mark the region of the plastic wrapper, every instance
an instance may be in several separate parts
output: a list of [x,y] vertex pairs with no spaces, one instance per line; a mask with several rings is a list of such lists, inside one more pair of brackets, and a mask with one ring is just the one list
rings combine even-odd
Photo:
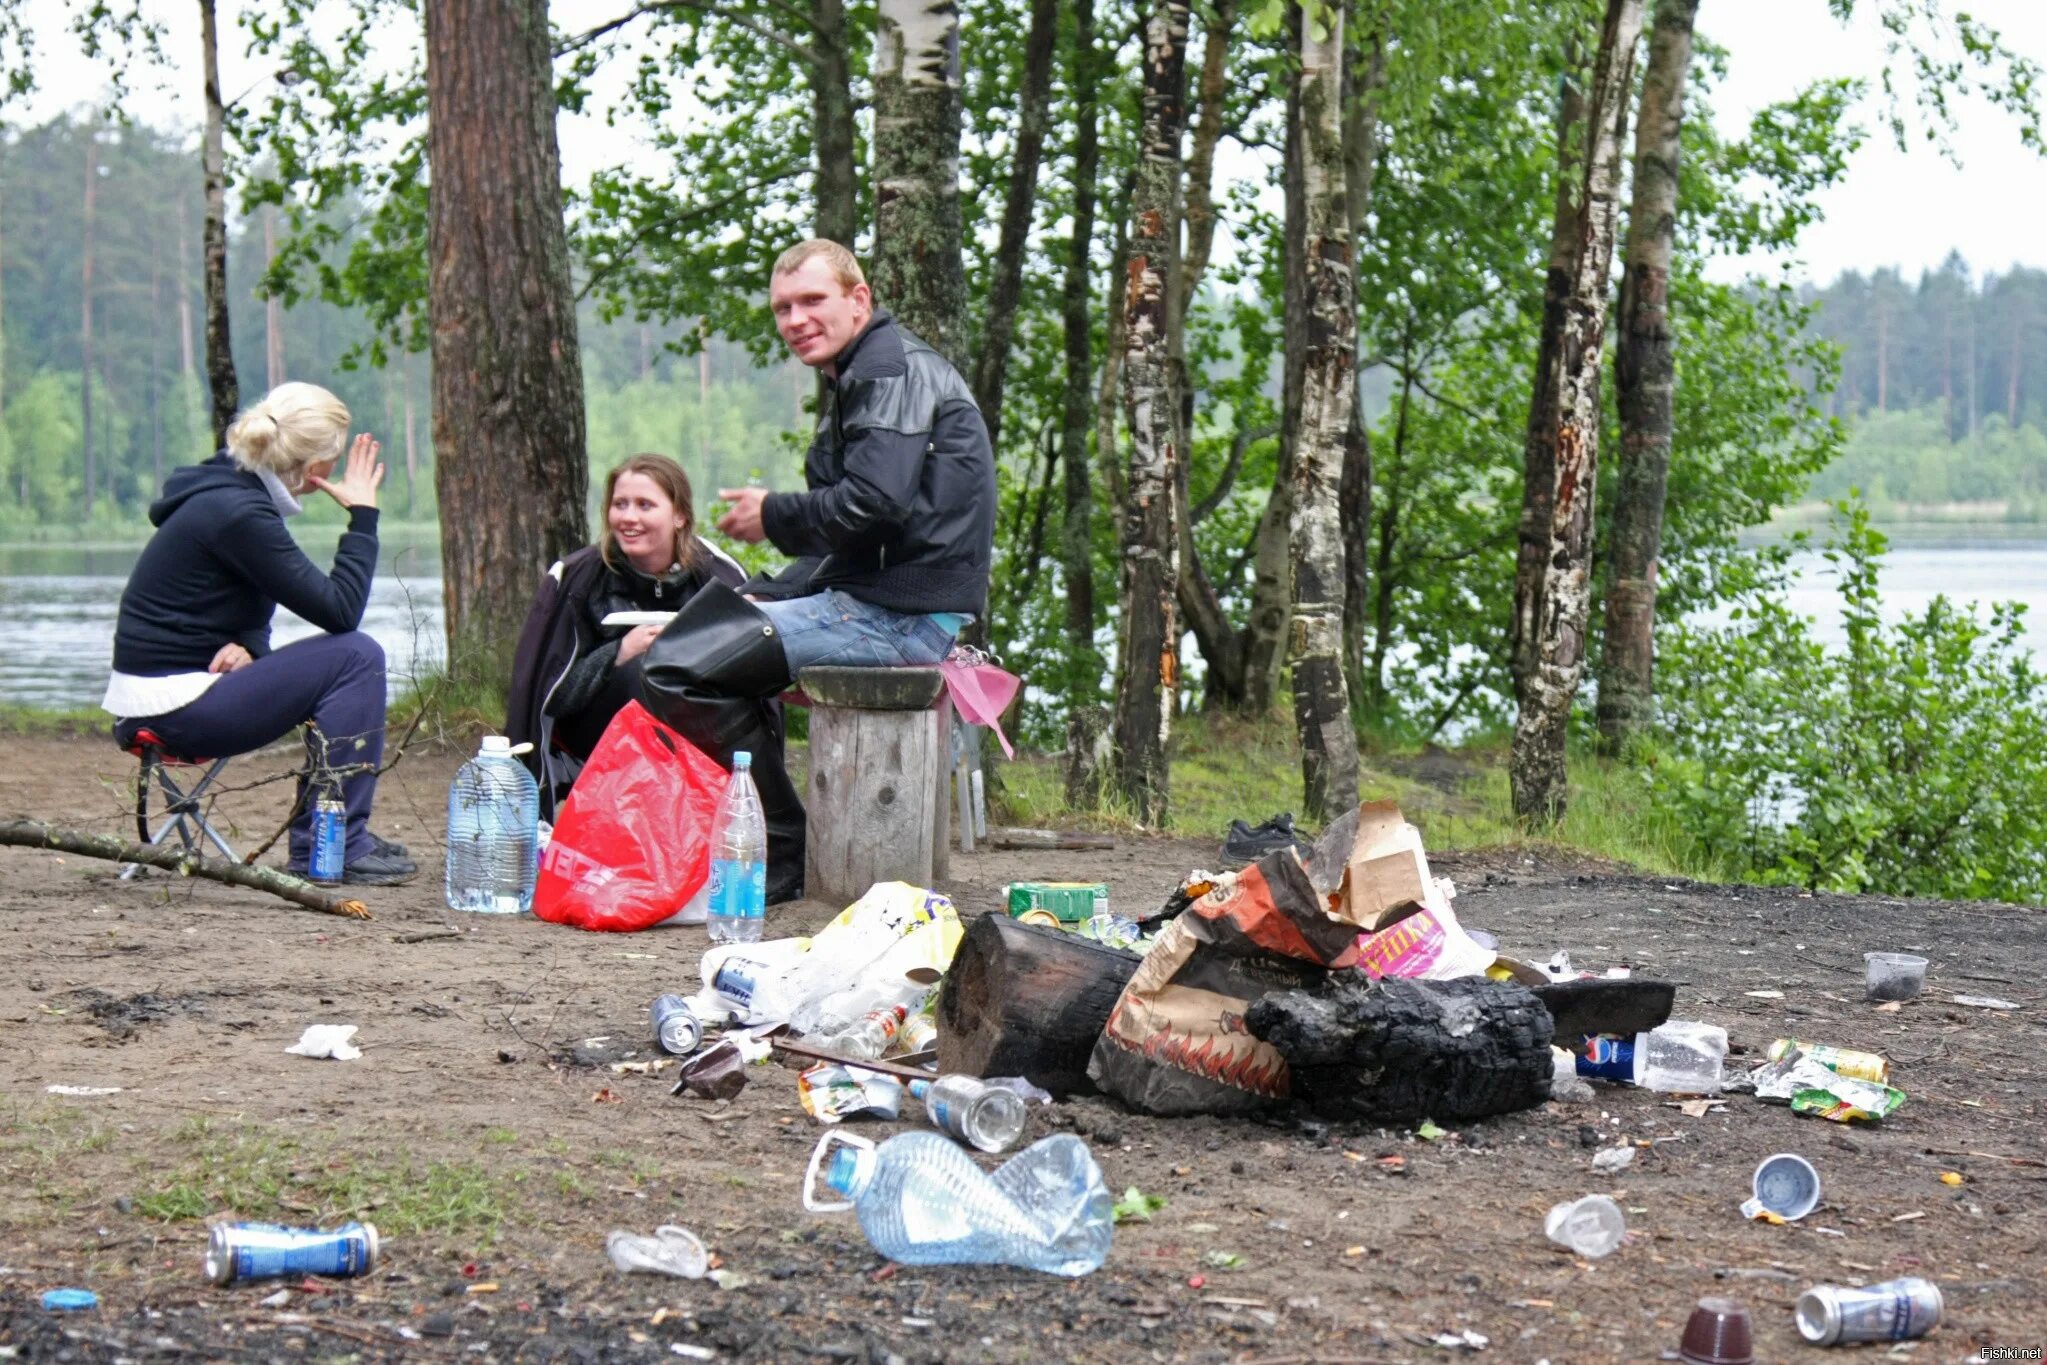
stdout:
[[832,1124],[847,1118],[865,1116],[892,1119],[898,1118],[905,1087],[899,1079],[860,1068],[831,1063],[823,1063],[801,1071],[797,1080],[799,1099],[805,1111],[821,1123]]
[[1839,1074],[1801,1049],[1793,1049],[1751,1073],[1758,1099],[1789,1103],[1794,1112],[1814,1114],[1838,1122],[1877,1122],[1893,1114],[1908,1099],[1904,1091],[1888,1085]]
[[539,870],[533,906],[538,918],[591,930],[628,932],[646,929],[684,911],[708,881],[709,831],[730,778],[723,768],[632,702],[614,716],[561,808]]

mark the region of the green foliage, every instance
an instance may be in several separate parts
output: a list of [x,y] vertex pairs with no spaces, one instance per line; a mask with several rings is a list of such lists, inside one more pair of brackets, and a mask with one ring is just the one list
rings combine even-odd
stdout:
[[1893,623],[1882,619],[1877,584],[1885,543],[1862,503],[1846,502],[1825,556],[1835,566],[1849,641],[1844,649],[1828,649],[1814,638],[1810,623],[1788,610],[1766,580],[1743,594],[1728,627],[1669,631],[1660,642],[1661,714],[1645,763],[1656,798],[1679,815],[1702,850],[1731,862],[1742,874],[1819,889],[2036,901],[2047,898],[2047,683],[2022,644],[2023,606],[2000,603],[1984,619],[1940,596],[1920,615]]
[[1874,516],[1884,517],[1905,505],[1917,507],[1961,503],[2003,503],[2006,521],[2047,522],[2047,430],[2028,422],[2013,429],[2001,413],[1986,416],[1974,435],[1952,440],[1943,405],[1932,403],[1915,409],[1865,414],[1855,425],[1840,458],[1813,478],[1808,496],[1835,500],[1852,488],[1862,489]]

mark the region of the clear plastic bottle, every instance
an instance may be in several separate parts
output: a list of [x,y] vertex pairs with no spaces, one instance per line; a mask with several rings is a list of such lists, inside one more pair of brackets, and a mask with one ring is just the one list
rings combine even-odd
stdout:
[[927,1114],[933,1124],[950,1135],[988,1153],[1000,1153],[1014,1146],[1024,1131],[1027,1113],[1025,1102],[1015,1092],[966,1075],[946,1075],[930,1081],[914,1080],[908,1084],[911,1094],[925,1103]]
[[504,736],[485,736],[478,754],[461,767],[449,791],[445,896],[449,909],[488,913],[530,913],[537,876],[538,850],[538,800],[535,780]]
[[1631,1038],[1601,1036],[1587,1038],[1576,1060],[1579,1075],[1628,1083],[1666,1093],[1715,1094],[1721,1089],[1723,1063],[1728,1048],[1725,1028],[1694,1021],[1673,1020]]
[[[1085,1143],[1071,1134],[1054,1135],[1029,1146],[991,1175],[981,1170],[964,1148],[937,1132],[909,1132],[878,1145],[835,1128],[826,1134],[813,1154],[804,1189],[805,1206],[817,1213],[853,1208],[873,1248],[895,1262],[917,1265],[1004,1264],[1075,1277],[1094,1271],[1107,1257],[1113,1230],[1112,1202],[1103,1177]],[[844,1201],[826,1203],[813,1197],[819,1174]]]
[[1607,1195],[1589,1195],[1579,1199],[1555,1205],[1546,1216],[1545,1233],[1550,1240],[1588,1258],[1595,1259],[1604,1257],[1620,1246],[1626,1231],[1625,1217],[1619,1205]]
[[900,1030],[907,1015],[907,1009],[900,1004],[869,1012],[842,1031],[820,1038],[819,1046],[842,1057],[867,1060],[879,1059],[883,1056]]
[[736,751],[728,790],[712,825],[707,930],[712,942],[752,943],[761,940],[764,926],[766,864],[766,831],[760,799],[750,771],[751,757],[748,751]]

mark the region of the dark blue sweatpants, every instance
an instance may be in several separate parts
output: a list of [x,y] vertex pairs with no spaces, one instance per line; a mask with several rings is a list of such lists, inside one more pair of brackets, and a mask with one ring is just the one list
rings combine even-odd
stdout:
[[[147,725],[175,754],[211,758],[259,750],[308,721],[316,728],[308,734],[309,766],[317,783],[321,770],[350,770],[339,779],[347,814],[346,859],[351,862],[373,851],[368,825],[385,734],[386,691],[385,656],[382,647],[367,633],[356,631],[335,635],[322,635],[287,645],[219,679],[198,699],[173,712],[127,724]],[[300,781],[300,812],[290,828],[290,863],[305,868],[311,850],[311,800]]]

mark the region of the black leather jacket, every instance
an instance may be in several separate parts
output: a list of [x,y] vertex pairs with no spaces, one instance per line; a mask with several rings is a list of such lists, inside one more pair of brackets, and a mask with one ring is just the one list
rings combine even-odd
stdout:
[[986,614],[996,506],[994,462],[986,427],[965,381],[944,358],[881,311],[836,360],[837,379],[828,382],[826,403],[806,459],[806,492],[774,492],[762,501],[763,530],[774,545],[799,559],[774,577],[753,580],[741,591],[764,598],[790,598],[834,588],[875,605],[906,613]]

